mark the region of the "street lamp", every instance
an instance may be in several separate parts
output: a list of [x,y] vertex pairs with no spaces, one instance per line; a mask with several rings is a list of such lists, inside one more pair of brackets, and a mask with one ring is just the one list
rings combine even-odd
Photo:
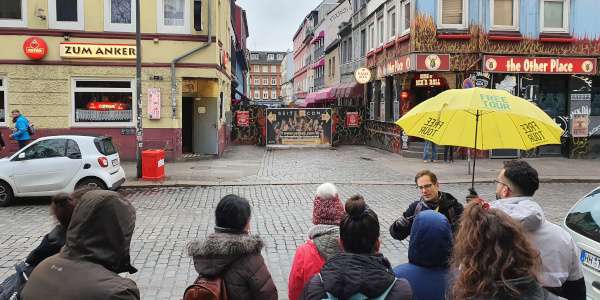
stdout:
[[140,0],[136,0],[136,7],[135,5],[136,13],[136,82],[136,111],[137,115],[136,132],[136,162],[137,178],[142,178],[142,165],[141,152],[143,148],[142,108],[141,94],[142,84],[141,80],[142,76],[142,65],[141,67],[142,60],[141,45],[140,14]]

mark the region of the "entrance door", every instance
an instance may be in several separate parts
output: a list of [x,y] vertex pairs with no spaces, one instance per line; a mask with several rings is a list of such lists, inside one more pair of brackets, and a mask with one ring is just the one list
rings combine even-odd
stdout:
[[193,142],[194,153],[203,154],[207,154],[218,155],[218,137],[217,120],[218,112],[216,99],[202,99],[194,101],[194,133]]

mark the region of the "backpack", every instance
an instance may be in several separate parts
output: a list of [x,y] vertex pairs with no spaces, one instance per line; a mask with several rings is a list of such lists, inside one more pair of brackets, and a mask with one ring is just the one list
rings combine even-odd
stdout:
[[30,135],[34,135],[36,130],[33,124],[29,124],[28,129],[27,127],[27,131]]
[[228,296],[224,280],[220,277],[216,277],[210,279],[199,276],[194,283],[185,289],[183,300],[227,300]]
[[[355,294],[350,297],[349,300],[385,300],[393,288],[395,284],[398,279],[394,277],[394,280],[390,286],[384,291],[384,293],[375,298],[369,298],[365,295],[361,293]],[[326,292],[326,298],[322,299],[324,300],[337,300],[339,299],[332,294],[328,292]],[[320,273],[319,274],[320,281],[323,282],[323,280]]]

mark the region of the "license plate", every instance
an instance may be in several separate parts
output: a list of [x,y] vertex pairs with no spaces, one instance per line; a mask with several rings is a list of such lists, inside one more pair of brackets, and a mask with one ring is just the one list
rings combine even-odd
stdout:
[[119,159],[115,159],[113,160],[112,161],[112,165],[114,166],[118,166],[119,164]]
[[596,271],[600,272],[600,257],[597,256],[586,251],[582,250],[581,253],[580,259],[583,265],[587,266],[595,270]]

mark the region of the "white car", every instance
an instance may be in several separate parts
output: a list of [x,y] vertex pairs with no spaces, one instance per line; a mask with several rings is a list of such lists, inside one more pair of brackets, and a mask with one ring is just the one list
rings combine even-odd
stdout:
[[581,249],[580,260],[583,266],[584,276],[586,284],[587,300],[600,299],[600,186],[577,202],[567,215],[564,226],[571,235],[579,248]]
[[102,137],[65,135],[40,138],[31,143],[10,157],[0,159],[0,206],[6,206],[12,203],[16,197],[52,196],[62,192],[70,193],[77,189],[85,186],[116,190],[126,179],[125,173],[120,164],[119,155],[110,137]]

